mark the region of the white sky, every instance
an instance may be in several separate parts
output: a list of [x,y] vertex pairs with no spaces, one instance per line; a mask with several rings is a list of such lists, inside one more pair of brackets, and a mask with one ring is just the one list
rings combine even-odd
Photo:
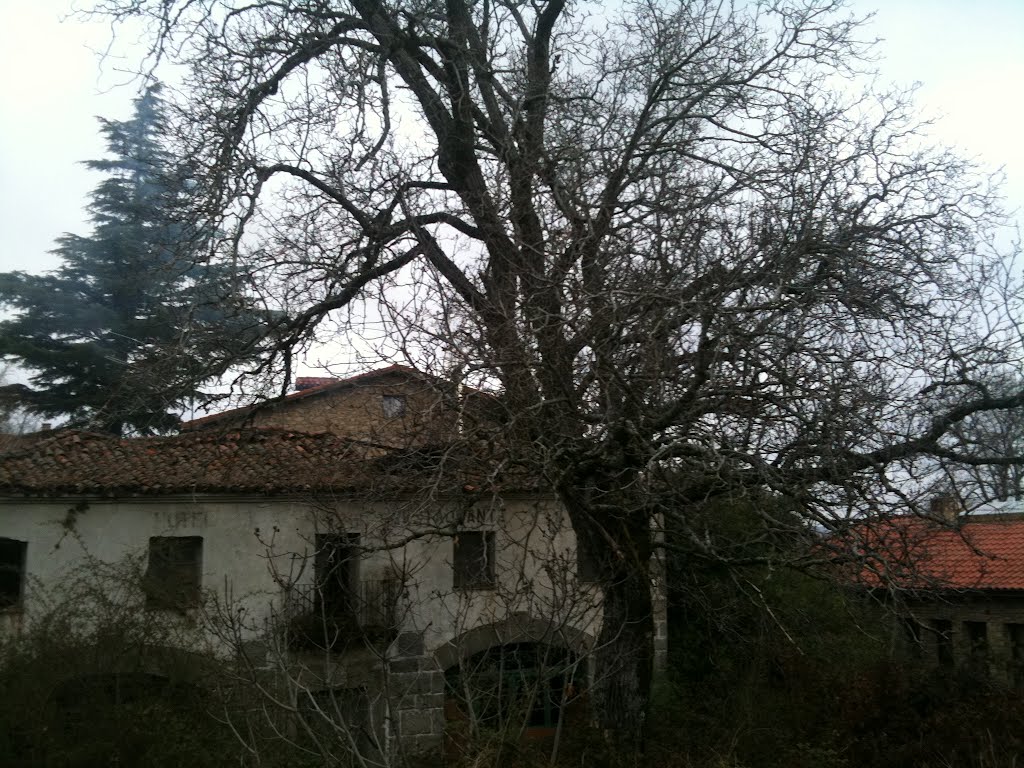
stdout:
[[[73,0],[0,0],[0,72],[5,73],[0,106],[0,270],[45,271],[57,262],[47,253],[62,232],[89,233],[83,206],[99,177],[78,165],[79,161],[101,157],[104,149],[94,117],[127,118],[134,90],[118,72],[116,58],[100,65],[96,51],[106,48],[110,31],[102,24],[60,19],[68,15]],[[1007,178],[1005,190],[1010,208],[1024,208],[1024,99],[1024,0],[855,0],[850,4],[858,15],[879,9],[865,36],[882,37],[880,67],[885,79],[905,84],[921,81],[920,101],[924,112],[944,115],[935,129],[936,137],[993,168],[1004,167]],[[118,46],[130,49],[131,40],[122,34]],[[75,0],[80,7],[89,0]]]

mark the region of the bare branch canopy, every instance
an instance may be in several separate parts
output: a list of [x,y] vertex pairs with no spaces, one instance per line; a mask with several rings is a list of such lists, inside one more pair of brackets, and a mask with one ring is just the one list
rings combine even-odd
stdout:
[[[755,499],[768,492],[794,514],[763,510],[762,526],[801,538],[907,502],[923,475],[958,455],[955,428],[978,413],[1022,408],[1024,390],[989,392],[978,384],[1022,365],[1020,287],[991,236],[1002,220],[997,193],[979,169],[949,151],[929,146],[907,92],[871,89],[858,23],[834,0],[747,3],[638,1],[611,6],[553,0],[341,1],[102,0],[96,12],[152,19],[154,59],[175,61],[187,71],[176,95],[179,148],[202,169],[206,214],[217,216],[239,274],[264,290],[280,319],[235,362],[249,370],[280,371],[306,344],[326,338],[387,348],[424,366],[431,360],[498,392],[502,415],[496,461],[528,466],[559,494],[582,546],[600,554],[605,616],[599,663],[609,670],[594,695],[605,727],[638,733],[650,688],[650,563],[659,526],[679,547],[699,549],[700,530],[688,529],[687,506],[710,498]],[[364,333],[360,318],[379,318],[381,334]]]

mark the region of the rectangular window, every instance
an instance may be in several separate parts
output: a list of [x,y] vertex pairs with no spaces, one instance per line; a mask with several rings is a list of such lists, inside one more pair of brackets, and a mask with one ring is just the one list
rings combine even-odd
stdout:
[[953,646],[952,639],[952,623],[950,620],[938,619],[931,620],[931,629],[933,633],[935,641],[936,658],[939,664],[943,666],[952,666],[954,662]]
[[399,395],[384,395],[382,398],[382,407],[385,417],[390,418],[398,418],[406,415],[407,408],[407,400],[405,396]]
[[15,610],[21,606],[24,586],[27,542],[6,538],[0,538],[0,610]]
[[147,608],[179,610],[197,605],[200,601],[203,537],[151,537],[149,541],[148,564],[144,582]]
[[349,534],[317,534],[316,539],[315,573],[316,591],[316,614],[335,617],[353,615],[357,612],[359,576],[358,569],[360,552],[358,534]]
[[1010,646],[1010,662],[1011,666],[1010,675],[1013,684],[1017,689],[1024,688],[1024,624],[1018,623],[1007,623],[1006,629]]
[[970,649],[972,655],[987,655],[988,649],[987,622],[968,621],[964,623]]
[[920,659],[922,656],[921,626],[917,619],[910,617],[904,620],[903,624],[906,643],[911,658]]
[[453,579],[455,588],[472,589],[493,587],[496,581],[495,558],[495,536],[494,532],[464,531],[454,536]]
[[987,626],[987,622],[967,621],[963,625],[968,642],[970,663],[973,671],[980,674],[986,675],[988,671],[989,648]]

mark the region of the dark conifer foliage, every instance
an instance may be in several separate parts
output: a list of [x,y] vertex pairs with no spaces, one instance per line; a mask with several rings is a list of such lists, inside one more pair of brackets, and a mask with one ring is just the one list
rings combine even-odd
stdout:
[[[170,430],[178,421],[176,408],[200,394],[193,388],[167,387],[197,361],[209,339],[238,331],[249,322],[227,307],[237,308],[237,302],[225,300],[230,288],[227,272],[208,261],[213,231],[189,213],[190,193],[198,184],[189,174],[188,163],[168,152],[164,145],[165,113],[158,85],[152,85],[135,101],[134,114],[126,121],[99,119],[111,158],[85,162],[88,167],[106,174],[90,196],[92,231],[89,235],[66,234],[58,239],[55,251],[62,263],[55,271],[40,276],[19,272],[0,274],[0,301],[17,314],[0,325],[0,353],[31,371],[31,386],[15,385],[3,388],[29,410],[43,417],[67,418],[73,424],[111,433],[150,433]],[[161,362],[174,359],[173,370]],[[230,314],[236,327],[226,328]]]

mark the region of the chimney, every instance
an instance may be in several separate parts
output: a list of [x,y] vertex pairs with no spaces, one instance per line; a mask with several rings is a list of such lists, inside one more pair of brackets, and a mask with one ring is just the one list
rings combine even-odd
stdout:
[[322,377],[296,377],[294,384],[294,389],[296,392],[303,391],[338,382],[341,379]]
[[930,515],[938,521],[951,525],[956,524],[961,508],[960,504],[957,498],[948,494],[933,497],[930,501]]

